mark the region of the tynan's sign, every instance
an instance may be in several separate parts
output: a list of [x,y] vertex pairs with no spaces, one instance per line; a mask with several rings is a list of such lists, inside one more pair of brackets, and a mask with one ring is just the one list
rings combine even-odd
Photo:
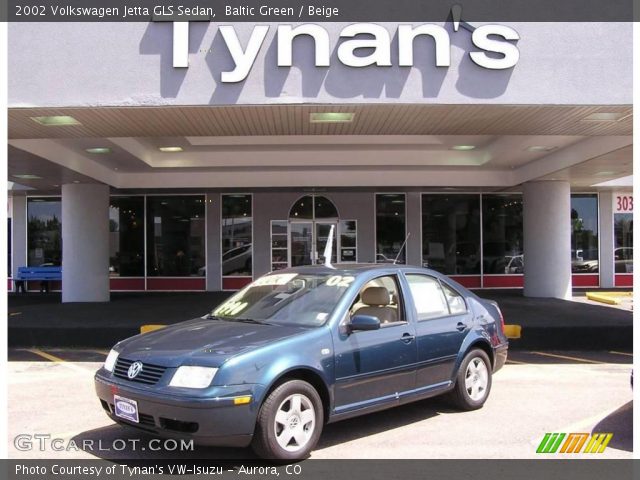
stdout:
[[[383,67],[392,66],[392,35],[385,27],[371,23],[355,23],[342,28],[339,36],[343,41],[338,45],[337,55],[339,62],[350,67],[365,67],[373,65]],[[469,52],[471,60],[480,67],[495,70],[509,69],[515,66],[519,59],[519,50],[515,42],[521,38],[513,28],[501,25],[485,25],[475,28],[464,22],[458,23],[471,33],[471,41],[478,50]],[[227,49],[234,62],[234,69],[221,73],[221,82],[226,83],[240,82],[246,79],[262,47],[271,27],[266,25],[254,25],[248,43],[243,47],[233,25],[223,25],[218,27]],[[289,67],[293,66],[292,54],[294,38],[305,35],[314,39],[315,65],[319,67],[329,67],[331,62],[331,41],[328,31],[320,25],[314,24],[280,25],[276,28],[277,67]],[[398,48],[398,67],[412,67],[414,62],[414,40],[421,36],[431,37],[434,43],[436,67],[449,67],[451,62],[451,42],[449,33],[443,26],[432,24],[402,25],[397,26]],[[189,22],[175,22],[173,34],[173,67],[188,67],[189,37]],[[454,30],[458,30],[456,23]]]

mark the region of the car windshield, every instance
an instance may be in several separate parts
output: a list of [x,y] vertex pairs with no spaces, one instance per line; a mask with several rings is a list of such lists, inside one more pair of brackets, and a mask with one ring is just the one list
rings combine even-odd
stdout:
[[304,326],[309,327],[320,326],[325,323],[340,298],[354,280],[353,276],[335,273],[319,274],[279,273],[263,276],[234,295],[215,309],[211,315],[217,318],[234,321],[253,321],[260,323]]

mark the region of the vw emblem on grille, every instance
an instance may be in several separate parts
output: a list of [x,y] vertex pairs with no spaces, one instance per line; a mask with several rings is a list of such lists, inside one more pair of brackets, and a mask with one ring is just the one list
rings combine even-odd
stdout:
[[131,379],[135,378],[142,370],[143,366],[142,362],[138,361],[137,361],[133,363],[132,363],[129,368],[127,374],[128,378]]

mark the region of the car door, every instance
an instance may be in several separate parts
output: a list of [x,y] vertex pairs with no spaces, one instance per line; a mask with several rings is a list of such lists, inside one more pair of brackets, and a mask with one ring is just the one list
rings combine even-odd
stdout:
[[448,285],[440,282],[436,277],[424,274],[410,273],[405,275],[407,290],[407,303],[412,309],[411,313],[415,316],[417,353],[416,378],[416,388],[431,388],[439,386],[446,386],[453,376],[456,359],[462,344],[471,324],[471,315],[463,297]]
[[[334,332],[335,366],[336,382],[334,392],[335,413],[340,413],[390,402],[396,402],[400,394],[415,388],[415,364],[417,356],[414,325],[407,320],[405,304],[396,275],[385,275],[377,278],[367,283],[360,291],[345,318]],[[389,307],[397,309],[397,320],[382,324],[378,330],[349,332],[346,326],[352,313],[358,312],[358,303],[363,291],[371,285],[384,286],[389,290]]]

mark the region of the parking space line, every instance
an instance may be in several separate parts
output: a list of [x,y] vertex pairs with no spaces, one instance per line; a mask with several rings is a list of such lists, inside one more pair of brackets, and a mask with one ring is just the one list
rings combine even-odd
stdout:
[[576,357],[549,353],[545,352],[540,352],[534,351],[536,352],[529,352],[537,355],[568,360],[584,363],[600,364],[604,364],[604,362]]
[[48,360],[54,363],[59,364],[72,370],[84,373],[92,373],[92,372],[67,361],[59,357],[50,354],[41,350],[33,348],[35,349],[27,349],[25,350]]
[[627,356],[631,356],[632,358],[633,354],[631,353],[622,352],[614,351],[609,351],[610,354],[620,355]]
[[526,364],[528,363],[519,361],[508,359],[506,363],[509,364],[513,364],[528,365]]

